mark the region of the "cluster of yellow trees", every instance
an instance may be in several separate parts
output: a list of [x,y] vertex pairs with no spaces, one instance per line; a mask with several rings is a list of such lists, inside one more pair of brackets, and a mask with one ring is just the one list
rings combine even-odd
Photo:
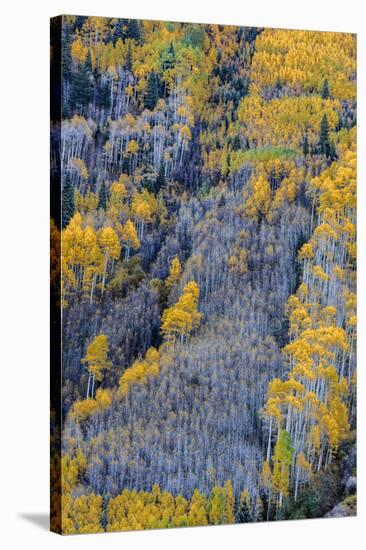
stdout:
[[[254,49],[248,42],[239,50],[236,27],[210,25],[200,30],[176,24],[141,21],[143,40],[131,38],[108,40],[118,20],[89,17],[79,31],[70,48],[74,68],[91,61],[92,68],[109,82],[112,98],[127,64],[132,77],[124,91],[135,111],[108,121],[109,133],[102,150],[106,171],[111,170],[128,155],[132,177],[123,174],[111,184],[107,182],[108,198],[104,207],[100,208],[101,193],[81,192],[89,176],[82,158],[93,131],[92,124],[77,114],[63,125],[70,142],[64,165],[78,176],[79,189],[75,191],[75,213],[61,233],[62,299],[65,307],[70,293],[80,293],[93,303],[97,291],[103,294],[119,262],[128,262],[132,251],[139,251],[150,225],[165,223],[167,212],[162,198],[139,187],[138,163],[153,148],[148,140],[155,141],[165,169],[173,164],[172,147],[164,149],[168,130],[180,146],[180,161],[192,138],[194,126],[200,124],[199,140],[203,175],[217,175],[225,191],[246,163],[251,174],[237,213],[259,225],[263,221],[277,224],[284,209],[304,193],[311,209],[310,238],[298,251],[302,282],[286,303],[289,343],[282,349],[288,369],[283,379],[275,378],[269,383],[262,414],[267,434],[265,454],[258,482],[260,493],[252,496],[246,489],[240,496],[239,508],[262,509],[261,497],[266,496],[268,518],[272,509],[280,512],[287,497],[295,498],[317,473],[330,465],[338,449],[348,436],[356,402],[356,274],[356,129],[347,130],[341,118],[345,101],[350,108],[355,99],[356,41],[351,34],[266,29],[256,37]],[[229,479],[223,487],[215,486],[207,497],[196,490],[190,498],[175,496],[155,485],[150,492],[126,490],[106,503],[102,496],[93,493],[81,494],[88,461],[76,440],[69,438],[68,451],[62,458],[62,528],[65,533],[93,532],[231,523],[235,522],[233,489]],[[182,285],[182,266],[177,256],[171,262],[169,275],[163,283],[166,296],[175,297],[179,286],[181,294],[163,310],[161,321],[162,346],[150,348],[122,373],[117,388],[103,388],[104,375],[112,368],[108,337],[100,333],[89,343],[82,361],[88,373],[85,399],[73,403],[69,415],[78,424],[112,406],[114,401],[133,398],[133,387],[147,382],[169,365],[169,355],[186,342],[201,324],[202,314],[198,309],[200,288],[193,279]],[[251,83],[235,105],[232,98],[225,103],[225,77],[220,81],[219,68],[233,68],[239,55],[249,61],[241,64],[237,76]],[[245,245],[249,232],[239,232],[228,258],[228,265],[238,276],[248,273],[248,251]],[[157,73],[168,92],[165,100],[160,97],[151,112],[143,107],[152,72]],[[325,155],[317,149],[326,118],[325,133],[335,146],[337,156]],[[168,122],[168,96],[175,119]],[[57,245],[57,228],[52,226],[52,236]],[[58,274],[56,247],[53,273]],[[216,93],[220,100],[209,101]]]
[[[318,220],[310,240],[303,245],[299,253],[299,260],[303,265],[302,281],[295,295],[290,296],[286,310],[290,323],[290,342],[283,350],[289,365],[287,380],[273,379],[269,385],[264,414],[268,421],[268,440],[267,455],[262,474],[269,490],[276,494],[276,505],[281,508],[283,498],[288,496],[290,485],[294,487],[295,501],[300,487],[310,481],[312,474],[330,463],[341,442],[348,436],[350,428],[349,422],[354,412],[356,383],[355,372],[356,311],[355,278],[356,240],[356,157],[355,130],[344,135],[339,144],[339,160],[312,180],[309,191],[315,201]],[[272,455],[272,438],[277,441]],[[274,465],[271,473],[270,462]]]
[[[132,385],[144,383],[151,377],[157,376],[160,371],[160,364],[166,364],[166,355],[169,349],[177,341],[182,342],[199,326],[202,315],[198,310],[199,287],[195,281],[190,281],[184,288],[181,296],[176,304],[164,310],[162,318],[162,326],[161,331],[165,339],[159,350],[152,347],[147,350],[145,357],[136,359],[131,366],[125,370],[120,379],[118,391],[116,397],[127,396],[129,389]],[[100,388],[96,390],[96,382],[101,383],[106,372],[111,369],[112,365],[108,358],[109,350],[109,344],[108,337],[104,334],[98,334],[87,348],[86,354],[81,361],[86,367],[88,374],[87,390],[85,399],[76,401],[73,405],[70,414],[75,421],[83,421],[96,412],[100,412],[111,406],[113,398],[113,390]],[[171,262],[169,275],[166,280],[166,286],[169,290],[179,282],[182,270],[179,258],[175,257]]]
[[341,33],[272,29],[265,29],[258,37],[256,41],[256,50],[251,67],[252,92],[262,92],[266,86],[274,86],[279,83],[286,85],[292,93],[299,94],[309,92],[321,92],[326,74],[333,97],[339,99],[354,99],[356,94],[355,84],[356,66],[356,39],[354,35]]
[[131,198],[126,188],[128,177],[122,174],[118,181],[111,184],[110,189],[110,197],[107,204],[103,225],[95,229],[95,215],[98,207],[99,195],[90,191],[83,195],[76,189],[75,194],[75,208],[76,212],[67,226],[62,232],[62,289],[63,305],[67,306],[67,294],[72,291],[80,291],[88,297],[92,304],[96,288],[100,289],[103,294],[108,276],[113,274],[116,263],[120,258],[122,249],[124,252],[124,259],[129,260],[131,250],[138,250],[144,237],[146,227],[156,221],[164,222],[166,214],[166,210],[162,199],[156,197],[145,189],[135,192]]
[[278,158],[270,159],[251,161],[252,170],[252,174],[243,195],[244,199],[243,203],[238,209],[238,213],[249,217],[257,223],[262,219],[265,219],[271,223],[275,223],[279,218],[282,209],[288,205],[293,204],[300,191],[304,181],[305,174],[305,170],[303,166],[298,167],[295,161]]
[[[131,96],[139,97],[142,102],[148,84],[148,76],[151,71],[159,72],[163,69],[162,79],[170,92],[178,83],[192,98],[192,107],[195,112],[201,111],[208,96],[207,88],[209,75],[216,56],[214,49],[210,48],[210,41],[206,34],[201,42],[202,50],[187,47],[183,40],[186,30],[182,25],[159,22],[141,21],[140,24],[144,39],[142,44],[135,38],[117,39],[115,44],[107,40],[108,31],[114,29],[117,20],[100,17],[89,17],[79,31],[71,46],[71,52],[73,63],[77,65],[85,63],[89,53],[93,69],[103,73],[107,73],[114,81],[119,79],[119,69],[130,63],[132,73],[137,81],[126,90]],[[175,44],[175,55],[176,63],[167,65],[165,52],[169,52],[171,43]]]
[[147,350],[147,351],[144,359],[138,359],[133,363],[131,367],[127,369],[121,377],[119,385],[121,395],[127,395],[130,384],[136,384],[145,382],[150,376],[157,376],[159,373],[159,351],[152,347]]
[[[175,497],[167,491],[161,491],[158,485],[153,486],[151,492],[125,490],[119,495],[109,500],[105,514],[105,530],[101,524],[104,518],[103,501],[102,497],[93,493],[74,498],[69,495],[62,496],[62,507],[63,511],[62,520],[65,534],[82,533],[93,533],[109,531],[137,530],[177,527],[229,524],[234,523],[234,497],[232,483],[228,480],[223,487],[215,486],[208,497],[195,490],[191,498],[187,500],[181,494]],[[83,460],[79,453],[78,463],[82,472]],[[247,499],[247,492],[243,491],[242,500]]]
[[163,311],[161,331],[167,341],[168,342],[174,344],[178,339],[182,344],[185,338],[189,337],[192,331],[198,327],[200,323],[202,315],[197,309],[197,305],[199,297],[199,287],[195,281],[191,281],[183,288],[183,292],[177,303]]
[[295,149],[300,148],[306,134],[310,146],[315,145],[319,139],[320,127],[323,116],[327,116],[330,130],[334,130],[338,122],[338,112],[340,108],[340,100],[330,99],[324,99],[317,95],[306,95],[271,99],[270,101],[263,100],[260,95],[251,94],[242,100],[238,109],[238,119],[240,123],[240,131],[248,140],[251,145],[256,147],[285,146]]
[[[237,118],[227,124],[223,124],[222,113],[217,107],[205,111],[206,120],[211,125],[199,135],[203,151],[204,169],[209,173],[219,173],[223,179],[229,175],[238,172],[253,150],[256,154],[255,161],[258,157],[255,148],[277,148],[277,155],[284,155],[286,151],[280,151],[281,147],[294,151],[301,149],[305,140],[310,151],[318,143],[322,118],[326,115],[331,133],[337,128],[342,100],[354,101],[356,92],[355,80],[356,70],[356,38],[349,34],[312,32],[271,29],[265,29],[256,38],[255,51],[248,69],[250,76],[249,94],[242,99],[237,110]],[[235,45],[228,30],[221,44],[227,55],[235,55]],[[227,136],[232,141],[240,138],[240,148],[235,148],[227,142]],[[276,95],[273,91],[276,87],[280,90]],[[243,150],[243,146],[250,147],[250,151]],[[245,55],[249,58],[250,52],[246,51]],[[230,104],[225,107],[230,110]]]

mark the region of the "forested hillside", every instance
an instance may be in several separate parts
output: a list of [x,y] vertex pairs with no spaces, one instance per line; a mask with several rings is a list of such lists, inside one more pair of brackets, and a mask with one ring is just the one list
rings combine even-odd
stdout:
[[[355,514],[356,338],[356,38],[350,34],[62,16],[62,124],[53,133],[50,155],[61,157],[62,215],[59,228],[52,220],[53,278],[61,274],[62,344],[62,532],[69,533],[231,523],[325,516],[342,503],[342,516]],[[57,246],[61,234],[62,252],[59,262]]]

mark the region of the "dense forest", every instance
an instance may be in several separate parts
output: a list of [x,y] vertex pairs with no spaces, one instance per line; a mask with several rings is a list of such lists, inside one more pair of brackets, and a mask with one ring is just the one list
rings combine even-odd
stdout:
[[[356,37],[350,34],[72,16],[54,20],[61,38],[61,120],[51,125],[51,168],[60,157],[63,207],[59,221],[51,220],[51,282],[59,283],[62,318],[62,453],[52,457],[54,475],[61,472],[61,484],[53,483],[53,528],[66,534],[351,515],[356,511]],[[55,512],[61,491],[61,515]]]

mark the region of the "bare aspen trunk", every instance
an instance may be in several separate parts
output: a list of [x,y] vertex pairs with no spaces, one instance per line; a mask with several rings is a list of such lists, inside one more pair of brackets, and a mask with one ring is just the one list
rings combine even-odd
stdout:
[[90,382],[91,376],[89,371],[88,375],[88,379],[87,390],[86,399],[89,399],[90,386]]
[[274,418],[270,417],[269,432],[268,440],[267,451],[267,461],[269,461],[270,457],[271,444],[272,426],[273,419]]

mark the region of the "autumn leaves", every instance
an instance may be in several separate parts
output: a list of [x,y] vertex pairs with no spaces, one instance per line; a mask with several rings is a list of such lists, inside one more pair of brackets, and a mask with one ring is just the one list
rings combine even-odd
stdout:
[[[162,318],[161,332],[164,338],[164,342],[158,350],[151,346],[147,351],[145,357],[136,359],[130,367],[126,369],[120,378],[117,397],[122,397],[127,395],[131,386],[147,382],[150,377],[158,376],[160,369],[160,362],[166,363],[166,355],[177,342],[183,343],[186,338],[199,326],[202,315],[198,310],[199,287],[194,281],[190,281],[184,288],[181,296],[176,304],[164,310]],[[76,401],[73,405],[71,412],[71,418],[76,421],[83,421],[96,412],[100,412],[111,406],[113,397],[113,390],[99,388],[95,394],[96,382],[101,383],[106,372],[111,369],[112,365],[108,358],[109,350],[108,337],[104,334],[98,334],[89,345],[81,363],[85,365],[88,373],[88,380],[85,400]],[[182,271],[179,258],[175,257],[172,261],[169,275],[166,281],[168,291],[179,282]]]
[[[104,531],[103,522],[106,532],[179,527],[231,524],[235,522],[235,512],[234,508],[235,500],[231,483],[227,481],[223,487],[214,486],[211,493],[208,497],[195,490],[191,498],[187,499],[181,495],[175,496],[167,491],[162,491],[157,483],[153,485],[151,492],[139,491],[125,489],[122,493],[109,500],[104,514],[102,497],[93,493],[72,499],[68,494],[62,496],[62,521],[65,534],[82,533],[95,533]],[[74,461],[69,461],[65,467],[71,469]]]
[[[301,487],[310,481],[313,474],[330,464],[339,446],[348,436],[354,413],[353,407],[355,388],[355,361],[354,356],[356,307],[355,292],[355,196],[356,190],[355,155],[355,141],[349,143],[354,131],[343,140],[349,144],[347,151],[340,145],[340,159],[310,183],[310,191],[317,203],[318,223],[309,241],[301,247],[298,257],[303,266],[302,281],[294,295],[287,302],[286,313],[290,323],[289,329],[290,341],[283,350],[289,365],[288,377],[283,381],[276,378],[269,385],[264,415],[268,422],[268,438],[267,457],[262,474],[268,490],[272,490],[276,496],[276,512],[280,509],[284,499],[289,493],[289,488],[293,487],[295,501]],[[272,458],[273,473],[269,466],[274,432],[276,442]]]
[[[63,304],[65,308],[68,303],[68,297],[75,292],[80,292],[89,298],[91,305],[95,297],[95,291],[100,289],[100,295],[103,295],[108,278],[113,275],[115,266],[124,250],[124,260],[129,261],[131,250],[138,251],[145,236],[145,228],[157,220],[164,221],[166,212],[164,204],[145,189],[137,192],[129,199],[125,184],[126,176],[122,175],[117,182],[112,183],[106,209],[98,208],[99,202],[98,193],[88,192],[85,196],[76,191],[75,207],[77,211],[71,219],[67,226],[62,232],[62,262]],[[95,229],[95,220],[98,214],[102,219],[102,226]]]
[[[282,518],[316,476],[331,465],[338,448],[346,440],[355,421],[356,261],[354,86],[354,39],[351,35],[172,24],[88,18],[79,25],[70,24],[71,62],[75,79],[85,64],[95,90],[63,123],[64,211],[62,234],[62,303],[71,325],[77,314],[96,321],[70,371],[80,384],[70,398],[63,463],[64,531],[75,532],[214,524]],[[120,361],[128,346],[118,335],[130,332],[128,359],[122,368]],[[207,420],[219,400],[224,427],[214,418]],[[122,328],[114,314],[127,304],[128,313]],[[128,316],[138,299],[141,306],[133,323]],[[167,472],[176,471],[174,483],[166,486]],[[220,483],[209,476],[214,469],[221,469]],[[205,331],[198,331],[205,312]],[[249,477],[246,473],[251,462],[255,465]],[[228,392],[228,386],[237,386],[237,392]],[[217,338],[217,349],[209,349]],[[148,310],[154,304],[154,318]]]
[[252,91],[261,91],[272,87],[284,85],[289,89],[289,95],[312,92],[322,93],[325,74],[327,79],[332,96],[341,100],[355,98],[355,90],[354,81],[356,69],[356,58],[355,54],[356,44],[355,37],[350,34],[308,31],[299,31],[280,29],[266,29],[258,37],[256,41],[256,51],[251,67]]
[[193,280],[184,287],[183,292],[177,303],[163,312],[162,321],[162,326],[161,330],[167,341],[174,344],[178,338],[182,344],[185,338],[189,336],[191,332],[199,326],[202,315],[198,310],[197,307],[199,295],[199,287]]

